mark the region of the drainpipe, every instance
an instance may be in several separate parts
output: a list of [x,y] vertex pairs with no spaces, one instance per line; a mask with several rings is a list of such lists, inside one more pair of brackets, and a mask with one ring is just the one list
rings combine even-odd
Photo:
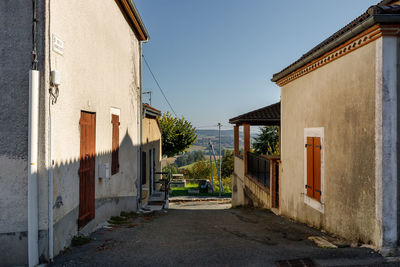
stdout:
[[38,253],[38,187],[37,168],[38,146],[38,113],[39,91],[39,71],[35,70],[30,70],[29,75],[29,101],[28,144],[28,221],[28,247],[29,267],[39,264]]
[[138,195],[137,204],[138,209],[142,209],[142,184],[141,180],[142,164],[141,154],[142,148],[142,115],[143,117],[142,110],[142,63],[141,65],[142,59],[142,42],[139,42],[139,54],[140,58],[139,63],[139,77],[140,81],[139,90],[139,120],[138,118],[139,134],[138,155],[137,178],[138,185],[137,187],[139,191],[137,195]]
[[39,230],[38,221],[38,179],[37,174],[38,152],[38,122],[39,104],[39,77],[37,53],[36,41],[37,33],[37,23],[36,0],[32,0],[32,66],[29,72],[29,100],[28,123],[28,200],[28,260],[29,266],[36,266],[39,262],[38,237]]
[[[52,262],[54,257],[53,252],[53,170],[52,147],[52,126],[53,122],[51,110],[51,106],[57,102],[58,92],[57,84],[55,89],[52,83],[49,90],[48,113],[48,169],[49,167],[48,176],[48,250],[49,262]],[[52,74],[51,43],[51,1],[48,1],[48,11],[47,9],[48,17],[48,53],[48,68],[50,81],[52,81],[51,72]]]
[[49,154],[48,162],[49,166],[48,185],[48,228],[49,226],[48,233],[48,243],[49,261],[52,262],[53,260],[53,174],[52,153],[52,126],[51,105],[49,100],[49,112],[48,139],[49,137],[48,146],[48,156]]

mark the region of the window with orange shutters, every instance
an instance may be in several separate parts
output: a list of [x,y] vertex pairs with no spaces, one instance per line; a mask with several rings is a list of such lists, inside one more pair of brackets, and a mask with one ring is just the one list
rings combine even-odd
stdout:
[[307,196],[321,202],[321,197],[322,193],[321,188],[321,152],[322,148],[321,143],[321,137],[307,137],[307,143],[305,144],[306,150],[306,170],[307,180],[305,186],[307,190]]

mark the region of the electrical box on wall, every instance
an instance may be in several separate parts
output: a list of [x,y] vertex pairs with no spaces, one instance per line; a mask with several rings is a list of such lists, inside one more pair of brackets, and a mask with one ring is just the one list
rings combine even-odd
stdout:
[[109,179],[110,177],[110,171],[109,164],[107,163],[103,163],[105,164],[99,164],[99,178],[102,179]]
[[54,86],[59,86],[61,83],[61,75],[59,71],[55,70],[54,70],[52,71],[51,72],[51,84]]

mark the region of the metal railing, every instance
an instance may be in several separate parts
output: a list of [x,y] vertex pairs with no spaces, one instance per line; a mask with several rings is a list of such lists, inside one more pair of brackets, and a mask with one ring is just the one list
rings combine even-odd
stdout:
[[247,152],[247,175],[257,180],[258,182],[267,187],[270,188],[270,160],[262,156],[249,152]]

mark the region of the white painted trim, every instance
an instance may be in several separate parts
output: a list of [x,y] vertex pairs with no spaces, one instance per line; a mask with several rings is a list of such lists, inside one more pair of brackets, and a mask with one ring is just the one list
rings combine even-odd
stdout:
[[[304,190],[304,203],[317,210],[322,213],[324,213],[325,190],[324,175],[324,153],[325,149],[324,140],[324,127],[316,127],[314,128],[304,128],[304,141],[303,145],[304,149]],[[307,150],[305,146],[307,142],[307,137],[319,137],[321,141],[321,193],[322,191],[321,198],[321,202],[307,196],[307,190],[305,186],[307,183]]]
[[110,114],[115,115],[121,116],[120,115],[120,109],[118,108],[111,107],[110,110]]

